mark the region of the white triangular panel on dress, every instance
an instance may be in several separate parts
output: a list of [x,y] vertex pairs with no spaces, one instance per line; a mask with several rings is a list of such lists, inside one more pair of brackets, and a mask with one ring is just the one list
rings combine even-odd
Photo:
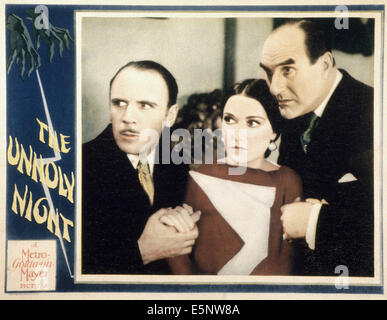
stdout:
[[241,238],[244,242],[244,245],[238,253],[222,267],[218,274],[221,275],[249,275],[253,270],[268,254],[268,244],[270,221],[270,211],[275,199],[276,188],[232,181],[203,174],[194,171],[190,171],[190,175],[205,193],[216,209]]

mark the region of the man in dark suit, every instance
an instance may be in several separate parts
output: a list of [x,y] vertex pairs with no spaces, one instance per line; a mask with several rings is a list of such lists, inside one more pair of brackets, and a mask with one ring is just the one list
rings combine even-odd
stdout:
[[184,233],[180,233],[160,222],[160,218],[171,207],[179,206],[176,210],[190,214],[189,209],[180,207],[184,197],[188,168],[182,165],[160,162],[164,150],[169,151],[169,141],[163,137],[159,139],[162,132],[174,124],[178,110],[176,103],[178,89],[175,79],[167,69],[154,61],[134,61],[120,68],[110,83],[110,110],[111,124],[95,139],[83,145],[82,156],[82,274],[165,274],[170,273],[163,258],[189,253],[198,234],[196,226]]
[[297,239],[296,243],[301,249],[296,262],[295,273],[307,275],[336,275],[347,267],[348,276],[374,276],[373,243],[373,89],[354,79],[345,71],[337,68],[327,40],[323,31],[318,24],[304,20],[295,20],[279,27],[270,34],[264,45],[260,65],[266,72],[268,84],[273,95],[277,98],[284,123],[278,162],[294,169],[302,177],[304,194],[306,200],[283,206],[282,220],[286,239]]

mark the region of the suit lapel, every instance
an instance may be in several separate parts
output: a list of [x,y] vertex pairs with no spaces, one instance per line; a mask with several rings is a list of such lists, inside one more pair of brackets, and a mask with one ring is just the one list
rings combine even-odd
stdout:
[[132,212],[136,212],[139,216],[143,215],[147,217],[149,212],[151,211],[151,207],[148,198],[139,181],[137,171],[133,166],[126,154],[119,149],[114,140],[111,132],[109,137],[105,137],[105,144],[108,149],[107,155],[109,158],[109,164],[111,169],[108,171],[112,173],[109,179],[111,184],[116,186],[121,189],[116,196],[120,195],[123,198],[119,199],[123,207],[128,206],[132,208],[137,208],[137,210],[129,210]]
[[310,155],[318,156],[318,154],[336,158],[340,153],[344,152],[346,143],[345,134],[348,128],[346,124],[350,122],[351,114],[348,105],[348,100],[350,101],[347,90],[349,78],[349,75],[342,71],[344,76],[328,102],[318,126],[313,132],[312,140],[309,147]]
[[280,146],[280,158],[281,163],[289,166],[298,172],[303,180],[304,188],[307,192],[309,196],[318,197],[322,190],[329,190],[333,181],[338,181],[346,166],[347,158],[348,127],[352,123],[351,118],[352,117],[350,105],[352,100],[349,96],[348,87],[351,87],[351,77],[343,70],[343,77],[333,94],[328,102],[318,126],[314,129],[311,141],[308,147],[308,152],[305,154],[302,150],[300,142],[300,132],[302,132],[302,118],[286,121],[286,125],[283,138],[284,144]]
[[[153,208],[156,210],[160,208],[169,207],[174,205],[174,201],[172,201],[171,196],[177,190],[171,190],[171,181],[174,177],[174,171],[175,165],[171,163],[162,163],[166,160],[165,158],[163,162],[163,152],[167,152],[169,157],[171,152],[168,143],[165,143],[164,139],[170,139],[168,130],[170,129],[165,127],[158,144],[156,148],[155,157],[155,162],[153,174],[154,190],[155,191]],[[168,148],[163,151],[163,147]],[[169,162],[170,161],[173,160],[169,158]]]
[[308,153],[304,164],[307,169],[304,179],[307,185],[306,189],[322,192],[325,194],[329,194],[335,189],[331,186],[336,183],[348,170],[348,161],[350,154],[348,133],[351,129],[353,115],[351,112],[351,99],[348,95],[348,89],[351,80],[345,72],[343,78],[336,89],[328,103],[318,126],[313,133],[312,140],[308,148]]
[[173,179],[173,177],[170,166],[169,164],[163,164],[155,164],[154,170],[153,177],[155,192],[154,204],[154,208],[164,207],[167,199],[168,199],[168,195],[171,191],[169,185],[169,179]]

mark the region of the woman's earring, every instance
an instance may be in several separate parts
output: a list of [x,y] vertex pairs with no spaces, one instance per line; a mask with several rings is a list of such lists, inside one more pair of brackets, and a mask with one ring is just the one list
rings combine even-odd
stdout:
[[269,145],[268,148],[271,152],[275,151],[277,148],[277,146],[274,140],[271,140]]

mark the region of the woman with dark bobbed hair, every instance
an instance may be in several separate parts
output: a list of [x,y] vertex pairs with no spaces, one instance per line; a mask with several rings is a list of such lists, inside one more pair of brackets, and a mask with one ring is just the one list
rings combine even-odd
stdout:
[[[248,79],[234,85],[224,106],[222,121],[222,131],[226,157],[223,162],[209,165],[204,164],[191,171],[185,202],[190,206],[192,211],[201,210],[201,217],[198,223],[199,235],[190,255],[168,259],[173,274],[260,275],[282,275],[291,274],[293,250],[292,244],[283,239],[280,207],[285,204],[293,202],[302,195],[301,181],[295,172],[287,167],[277,165],[267,159],[268,154],[276,148],[275,142],[280,132],[281,117],[276,104],[264,80]],[[164,222],[175,227],[180,233],[188,230],[193,224],[187,220],[187,216],[172,214],[163,217]]]

